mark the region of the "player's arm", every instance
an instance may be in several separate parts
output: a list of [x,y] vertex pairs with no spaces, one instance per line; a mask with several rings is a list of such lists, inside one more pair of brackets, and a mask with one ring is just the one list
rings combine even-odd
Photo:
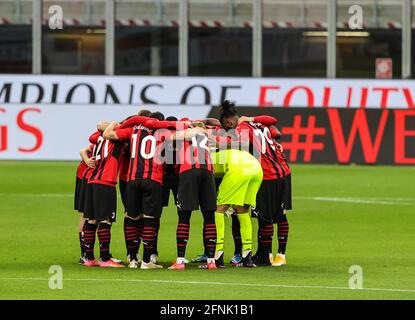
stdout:
[[110,125],[110,122],[101,122],[97,124],[97,130],[101,132],[104,132],[106,128]]
[[208,119],[200,120],[197,122],[201,122],[208,126],[220,127],[221,125],[219,120],[215,118],[206,118]]
[[114,121],[109,124],[109,125],[105,130],[103,134],[104,139],[111,140],[120,140],[116,132],[115,133],[115,128],[121,126],[116,122]]
[[199,127],[194,127],[196,128],[191,128],[180,131],[175,132],[171,135],[171,139],[174,140],[184,140],[189,141],[198,134],[206,134],[206,132],[203,128]]
[[266,126],[271,126],[276,124],[277,123],[277,119],[274,117],[266,115],[263,115],[259,116],[255,116],[254,118],[254,122],[258,122]]
[[90,147],[86,147],[86,148],[81,149],[80,154],[82,161],[90,168],[94,168],[95,166],[95,162],[93,158],[91,158],[88,156],[90,152]]
[[206,126],[205,123],[202,121],[196,120],[198,121],[192,121],[191,123],[191,127],[197,127],[204,128],[205,130]]
[[127,119],[121,124],[120,129],[126,128],[128,127],[132,127],[136,125],[144,124],[147,121],[152,119],[152,118],[141,116],[134,116],[132,117]]
[[122,141],[130,139],[133,133],[134,129],[133,127],[129,127],[121,129],[120,128],[119,124],[115,122],[112,122],[104,132],[103,137],[108,140],[120,140]]
[[96,144],[98,140],[98,139],[101,135],[101,132],[99,131],[97,131],[93,133],[89,138],[89,142],[92,144]]
[[187,122],[181,121],[160,121],[156,119],[153,119],[146,121],[143,125],[148,128],[153,130],[158,129],[176,129],[185,128],[185,125],[187,125]]
[[282,134],[281,134],[280,130],[276,127],[275,126],[271,126],[269,129],[270,129],[271,137],[274,139],[278,140],[280,139]]
[[280,131],[277,127],[273,126],[270,127],[270,132],[271,136],[275,141],[276,139],[275,143],[279,149],[281,153],[284,152],[284,149],[281,143],[278,142],[282,135]]
[[258,122],[266,126],[271,126],[276,124],[277,123],[277,119],[271,116],[266,115],[262,115],[262,116],[249,117],[243,116],[239,118],[238,123],[239,124],[243,122]]

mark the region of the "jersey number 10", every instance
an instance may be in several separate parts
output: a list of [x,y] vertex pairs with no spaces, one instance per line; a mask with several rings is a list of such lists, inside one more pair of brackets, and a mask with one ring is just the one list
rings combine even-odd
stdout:
[[[144,137],[141,142],[140,153],[141,157],[145,159],[150,159],[154,157],[156,149],[156,140],[154,136],[149,135],[149,136]],[[137,142],[137,134],[133,134],[132,137],[132,145],[131,158],[135,158],[136,156]],[[150,143],[150,148],[149,152],[146,152],[146,149],[147,143]]]

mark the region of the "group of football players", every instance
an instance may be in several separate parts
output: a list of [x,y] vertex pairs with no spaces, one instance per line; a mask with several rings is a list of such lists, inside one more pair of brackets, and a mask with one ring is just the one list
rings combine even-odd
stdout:
[[[220,106],[220,119],[191,120],[166,117],[162,113],[145,110],[120,122],[99,123],[96,131],[89,138],[90,145],[79,152],[82,159],[77,171],[75,198],[75,209],[81,213],[79,236],[81,252],[80,263],[88,267],[125,267],[121,260],[116,259],[110,254],[111,228],[116,218],[116,186],[118,182],[125,211],[124,220],[124,232],[128,268],[154,269],[163,268],[159,262],[158,237],[163,207],[168,206],[171,191],[177,206],[178,221],[176,235],[177,259],[168,269],[183,270],[189,262],[185,257],[189,234],[191,213],[199,208],[203,216],[203,233],[204,253],[192,260],[203,269],[224,268],[224,248],[225,216],[232,217],[232,231],[235,249],[231,264],[242,267],[269,266],[281,266],[286,264],[285,253],[289,229],[286,211],[291,209],[291,172],[278,139],[281,134],[275,126],[277,120],[270,116],[245,117],[239,115],[234,104],[226,100]],[[256,254],[252,253],[252,216],[258,218],[258,244]],[[277,224],[278,251],[274,259],[272,252],[274,224]],[[94,253],[96,235],[98,235],[100,258],[96,259]],[[143,246],[142,257],[138,253],[142,242]]]

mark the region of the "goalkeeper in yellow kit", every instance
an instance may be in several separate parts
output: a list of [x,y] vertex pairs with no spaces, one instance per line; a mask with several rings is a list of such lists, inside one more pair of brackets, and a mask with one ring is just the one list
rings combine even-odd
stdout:
[[217,198],[217,209],[215,213],[215,220],[217,232],[217,242],[215,259],[217,267],[224,268],[224,247],[225,215],[229,208],[233,208],[237,215],[239,221],[242,244],[242,262],[239,266],[248,267],[256,267],[252,260],[252,226],[250,214],[250,210],[251,206],[255,207],[256,203],[256,196],[262,182],[263,174],[261,166],[257,159],[248,152],[235,149],[228,149],[213,153],[213,158],[215,173],[216,177],[224,176],[219,186]]

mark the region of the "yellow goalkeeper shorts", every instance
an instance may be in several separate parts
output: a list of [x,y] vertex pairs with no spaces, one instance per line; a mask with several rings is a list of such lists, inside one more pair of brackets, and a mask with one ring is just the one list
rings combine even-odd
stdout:
[[226,150],[220,151],[219,159],[224,163],[225,170],[222,182],[219,187],[217,200],[218,205],[226,204],[231,205],[237,205],[241,206],[245,205],[256,206],[256,196],[262,182],[263,174],[261,166],[257,159],[247,152],[233,149]]

